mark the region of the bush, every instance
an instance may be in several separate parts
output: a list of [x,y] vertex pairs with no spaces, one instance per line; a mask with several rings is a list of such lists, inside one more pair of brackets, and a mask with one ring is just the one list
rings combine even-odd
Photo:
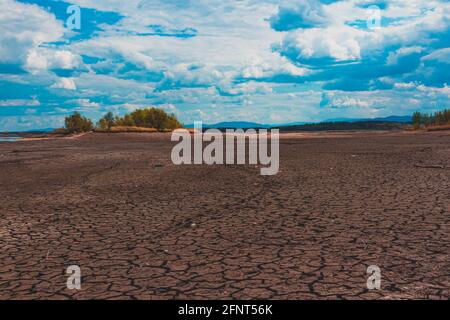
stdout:
[[156,108],[148,108],[146,109],[138,109],[129,114],[124,115],[124,117],[115,117],[114,122],[114,126],[142,127],[149,128],[154,128],[160,131],[171,130],[176,129],[182,127],[182,124],[178,120],[174,114],[168,114],[163,110]]
[[115,121],[114,116],[112,112],[108,112],[98,121],[97,126],[99,128],[103,130],[110,130],[113,125],[114,127]]
[[93,130],[93,125],[92,121],[83,116],[78,112],[74,112],[72,115],[65,118],[65,124],[66,132],[69,133],[76,133],[87,132]]
[[[156,108],[149,108],[145,109],[138,109],[129,114],[126,114],[122,117],[116,116],[115,118],[112,112],[107,113],[96,123],[96,132],[153,132],[157,131],[164,132],[173,130],[182,127],[182,125],[178,120],[174,114],[168,114],[163,110]],[[76,112],[65,119],[66,132],[72,133],[89,131],[93,130],[93,126],[92,121],[80,115],[80,113]],[[140,130],[137,128],[144,128],[149,130]]]

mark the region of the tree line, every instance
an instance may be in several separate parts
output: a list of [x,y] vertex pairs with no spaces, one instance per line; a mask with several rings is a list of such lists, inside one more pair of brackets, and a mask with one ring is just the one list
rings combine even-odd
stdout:
[[356,130],[400,130],[404,128],[404,124],[397,122],[373,121],[363,121],[347,122],[341,121],[339,122],[330,122],[310,123],[298,125],[280,126],[279,129],[281,132],[286,131],[284,132],[307,131],[326,131],[331,130],[335,131]]
[[450,109],[444,109],[444,110],[429,114],[427,113],[415,112],[412,117],[412,123],[415,129],[417,129],[421,127],[438,126],[446,125],[450,125]]
[[103,130],[111,130],[112,127],[134,127],[153,128],[159,131],[170,130],[181,128],[182,125],[174,114],[167,114],[164,110],[152,107],[153,108],[138,109],[122,117],[116,116],[111,112],[106,113],[95,125],[91,120],[83,116],[79,112],[75,112],[71,115],[65,118],[65,130],[69,133],[80,133],[94,130],[95,128]]

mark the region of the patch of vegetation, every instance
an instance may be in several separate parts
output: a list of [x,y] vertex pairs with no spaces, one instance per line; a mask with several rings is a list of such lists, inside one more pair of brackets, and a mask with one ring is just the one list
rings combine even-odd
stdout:
[[404,123],[391,122],[375,121],[362,121],[358,122],[326,122],[306,124],[301,125],[283,126],[279,127],[280,132],[299,131],[328,131],[351,130],[397,130],[404,129],[405,125]]
[[[178,120],[174,114],[168,114],[163,110],[156,108],[147,108],[145,109],[138,109],[122,117],[116,116],[111,112],[106,113],[97,123],[95,129],[96,132],[166,132],[182,127],[182,124]],[[92,131],[94,128],[93,122],[89,119],[83,116],[78,112],[74,112],[73,114],[65,118],[65,133],[78,133]]]
[[415,129],[418,129],[424,127],[426,128],[431,127],[441,127],[441,126],[445,127],[450,124],[450,110],[445,108],[444,110],[435,112],[434,114],[430,114],[418,112],[415,112],[412,117],[412,123]]
[[168,114],[163,110],[156,108],[148,108],[144,109],[138,109],[122,117],[116,116],[116,117],[110,112],[100,119],[96,126],[100,129],[112,131],[113,127],[132,128],[153,128],[157,131],[168,131],[182,127],[182,124],[178,120],[174,114]]
[[115,121],[114,116],[112,112],[109,112],[103,116],[98,122],[97,124],[97,128],[99,128],[103,130],[111,130],[111,129],[114,125]]
[[65,118],[65,129],[67,133],[80,133],[85,132],[92,131],[94,126],[93,125],[92,121],[87,118],[83,116],[78,112],[74,112],[73,114]]
[[156,132],[158,131],[154,128],[150,128],[131,126],[114,126],[109,129],[96,128],[94,132],[110,133],[114,133],[133,132],[144,132],[151,133]]

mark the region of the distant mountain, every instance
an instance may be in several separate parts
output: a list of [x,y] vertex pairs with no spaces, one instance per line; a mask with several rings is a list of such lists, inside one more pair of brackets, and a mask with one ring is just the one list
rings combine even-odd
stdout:
[[57,128],[43,128],[41,129],[34,129],[28,130],[10,131],[0,132],[1,133],[45,133],[52,132]]
[[[203,124],[203,129],[213,128],[226,129],[224,128],[235,129],[262,128],[282,127],[299,126],[311,123],[312,122],[295,122],[279,124],[262,124],[253,122],[239,121],[229,121],[227,122],[221,122],[214,124]],[[339,118],[329,119],[322,122],[326,122],[368,122],[373,121],[384,122],[388,122],[407,123],[411,122],[411,116],[397,116],[393,115],[393,116],[374,118]],[[189,124],[184,126],[187,128],[192,128],[195,126],[193,124]],[[320,122],[314,122],[317,123],[322,123]]]
[[49,132],[53,132],[56,128],[42,128],[44,129],[39,129],[24,131],[27,132],[45,132],[45,133]]
[[277,128],[283,126],[289,126],[304,125],[312,122],[288,122],[290,123],[273,124],[272,124],[268,127]]
[[363,122],[372,121],[391,122],[396,122],[407,123],[411,122],[412,117],[410,115],[404,116],[397,116],[393,115],[393,116],[374,118],[340,118],[328,119],[323,122]]

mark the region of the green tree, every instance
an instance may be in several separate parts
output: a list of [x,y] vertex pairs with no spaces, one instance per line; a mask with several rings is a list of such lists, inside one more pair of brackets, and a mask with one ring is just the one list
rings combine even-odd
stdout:
[[83,116],[78,112],[74,112],[73,114],[65,118],[65,127],[67,132],[70,133],[78,133],[91,131],[93,129],[93,125],[92,121]]
[[115,125],[122,126],[134,126],[143,127],[154,128],[160,131],[168,129],[170,130],[182,127],[182,124],[178,120],[174,114],[167,114],[164,110],[152,107],[154,108],[138,109],[129,114],[124,115],[124,117],[115,117]]
[[423,115],[419,112],[414,112],[412,116],[412,123],[415,129],[416,129],[420,128],[422,116]]
[[102,129],[107,130],[105,129],[110,130],[111,128],[111,127],[115,125],[115,120],[114,116],[112,112],[108,112],[100,119],[97,125]]

